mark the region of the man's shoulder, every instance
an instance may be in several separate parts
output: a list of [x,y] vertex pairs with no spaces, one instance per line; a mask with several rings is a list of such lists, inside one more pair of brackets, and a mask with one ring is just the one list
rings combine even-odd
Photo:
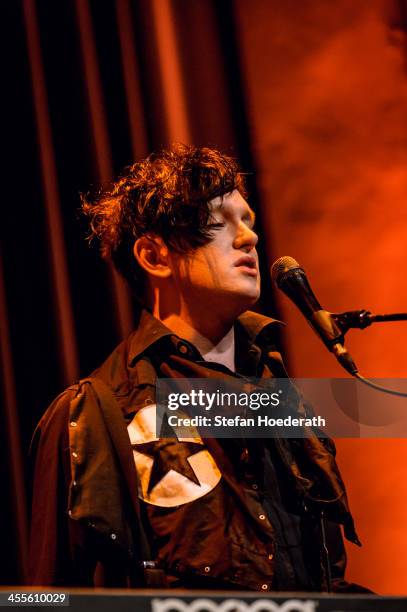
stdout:
[[128,395],[132,389],[139,387],[143,385],[154,384],[157,376],[156,369],[152,362],[148,351],[144,351],[134,356],[134,340],[139,331],[137,328],[133,333],[116,347],[114,351],[110,354],[98,368],[92,372],[86,380],[99,379],[112,390],[113,395],[120,397]]
[[171,335],[172,331],[145,309],[138,314],[135,329],[127,338],[123,340],[90,376],[99,378],[111,388],[114,394],[119,395],[126,394],[130,388],[143,384],[150,384],[156,377],[155,369],[150,358],[154,351],[150,349],[155,345],[161,346],[161,340]]
[[95,393],[94,382],[99,381],[111,391],[113,395],[117,392],[119,393],[126,387],[127,389],[128,374],[126,366],[126,358],[127,346],[130,340],[131,336],[118,345],[99,367],[94,370],[89,376],[79,379],[63,390],[48,406],[37,425],[33,438],[34,440],[39,434],[43,435],[50,431],[62,430],[65,429],[74,402],[79,401],[88,408],[90,404],[93,405],[97,403],[97,393]]
[[51,454],[58,448],[66,448],[68,444],[67,439],[67,428],[72,402],[78,393],[79,385],[77,384],[67,388],[54,399],[43,414],[36,427],[33,433],[30,445],[30,456],[36,455],[40,449],[46,453],[50,449]]
[[37,426],[37,429],[45,430],[49,426],[51,422],[54,422],[64,418],[69,414],[69,407],[72,400],[78,392],[79,384],[73,384],[60,393],[50,404],[42,416]]
[[92,389],[92,391],[101,401],[101,397],[110,397],[119,407],[124,418],[132,414],[141,406],[155,401],[155,387],[158,374],[156,366],[151,358],[153,351],[145,350],[136,352],[134,347],[139,345],[137,339],[140,333],[139,327],[118,345],[99,367],[94,370],[88,377],[81,379],[80,384],[88,384]]
[[[156,369],[148,355],[146,350],[140,351],[136,349],[140,346],[140,327],[144,322],[140,322],[139,326],[110,353],[101,364],[87,376],[83,377],[60,393],[51,403],[43,415],[37,427],[42,432],[50,427],[54,428],[59,425],[63,428],[69,416],[73,401],[80,397],[84,408],[88,411],[100,401],[101,395],[112,398],[119,406],[124,415],[149,398],[154,401],[154,389],[157,377]],[[151,326],[148,334],[153,338]],[[142,336],[145,338],[145,329]]]
[[119,393],[123,392],[123,388],[126,388],[129,379],[133,373],[133,369],[129,367],[129,355],[132,339],[136,332],[132,332],[127,338],[118,344],[115,348],[104,360],[99,366],[86,377],[87,380],[96,378],[102,380],[105,384],[111,388],[114,393]]

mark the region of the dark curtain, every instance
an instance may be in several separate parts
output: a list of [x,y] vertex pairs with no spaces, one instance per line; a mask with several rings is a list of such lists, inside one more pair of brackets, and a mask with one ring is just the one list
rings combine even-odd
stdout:
[[[85,242],[86,229],[78,215],[81,194],[107,183],[126,165],[173,140],[215,146],[236,156],[249,174],[250,202],[261,220],[261,209],[255,179],[240,66],[232,2],[211,0],[10,0],[2,4],[2,104],[3,191],[1,223],[0,280],[2,420],[0,449],[3,489],[2,517],[1,578],[2,584],[23,584],[26,570],[30,487],[28,448],[33,429],[50,401],[72,381],[91,372],[132,327],[134,301],[123,283]],[[267,313],[272,308],[268,274],[263,274],[265,284],[260,308]],[[267,263],[261,251],[262,267],[266,270]]]

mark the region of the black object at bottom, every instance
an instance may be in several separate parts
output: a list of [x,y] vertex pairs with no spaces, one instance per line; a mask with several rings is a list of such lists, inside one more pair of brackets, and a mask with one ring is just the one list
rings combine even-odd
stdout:
[[[97,589],[93,590],[83,589],[57,589],[69,595],[70,612],[109,612],[113,610],[117,612],[227,612],[277,612],[281,610],[285,612],[331,612],[340,610],[346,612],[404,612],[407,608],[407,597],[381,597],[373,595],[343,595],[311,593],[271,593],[265,594],[249,592],[166,590],[119,590]],[[18,592],[34,592],[34,589],[18,589]],[[10,587],[6,589],[0,589],[0,595],[10,591]],[[41,588],[35,591],[41,593]]]

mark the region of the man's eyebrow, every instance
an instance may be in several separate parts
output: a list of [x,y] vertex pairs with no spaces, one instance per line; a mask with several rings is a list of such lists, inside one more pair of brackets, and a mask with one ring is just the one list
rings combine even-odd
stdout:
[[[246,218],[250,217],[250,221],[253,227],[256,221],[256,215],[254,211],[249,207],[242,217]],[[214,213],[218,211],[222,211],[224,208],[223,198],[221,198],[219,202],[214,206],[212,208],[210,212]]]

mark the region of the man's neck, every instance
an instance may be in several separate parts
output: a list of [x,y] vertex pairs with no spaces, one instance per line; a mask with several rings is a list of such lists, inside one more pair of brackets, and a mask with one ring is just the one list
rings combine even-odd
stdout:
[[230,370],[235,371],[235,343],[234,328],[231,328],[230,330],[212,349],[205,353],[201,353],[205,360],[222,364],[230,369]]
[[190,342],[195,346],[206,360],[221,363],[233,371],[235,368],[235,349],[234,332],[233,323],[228,329],[220,330],[210,338],[205,335],[205,330],[197,329],[192,323],[182,318],[175,314],[171,314],[163,318],[158,317],[167,327],[180,337]]

